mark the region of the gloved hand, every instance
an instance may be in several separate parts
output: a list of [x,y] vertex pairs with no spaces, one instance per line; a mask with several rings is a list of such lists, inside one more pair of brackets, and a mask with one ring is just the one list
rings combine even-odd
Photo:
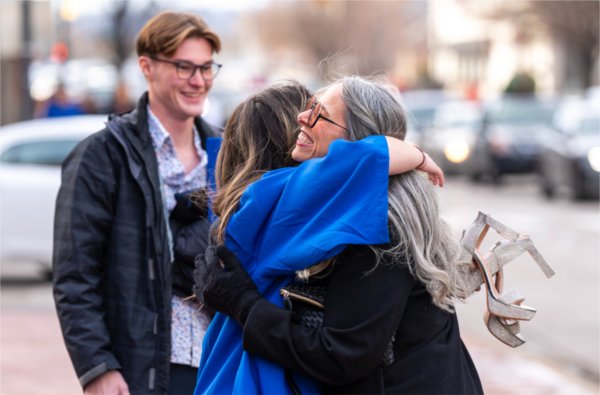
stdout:
[[[235,254],[228,249],[223,245],[219,245],[211,251],[209,247],[205,253],[206,269],[207,273],[202,293],[204,302],[210,307],[231,317],[243,327],[246,320],[254,304],[262,297],[253,281],[241,265]],[[204,276],[199,271],[198,276]]]
[[220,259],[216,256],[214,244],[210,246],[206,248],[205,252],[197,255],[194,260],[193,283],[192,291],[196,299],[202,306],[202,310],[206,312],[210,317],[214,317],[215,311],[204,302],[203,289],[208,277],[207,260],[215,260]]

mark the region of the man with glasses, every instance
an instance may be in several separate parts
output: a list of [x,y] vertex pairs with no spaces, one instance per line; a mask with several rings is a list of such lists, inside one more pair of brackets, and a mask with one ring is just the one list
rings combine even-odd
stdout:
[[185,13],[164,12],[149,20],[139,33],[136,45],[140,67],[146,79],[148,88],[132,112],[110,116],[106,128],[81,142],[64,162],[61,187],[57,198],[54,233],[54,296],[64,339],[77,375],[86,394],[176,394],[193,392],[199,363],[202,339],[211,317],[185,298],[192,294],[194,254],[205,249],[208,238],[207,201],[198,206],[192,203],[189,195],[202,196],[207,184],[207,164],[206,139],[219,133],[201,119],[206,97],[221,66],[213,61],[213,54],[220,51],[220,39],[199,17]]

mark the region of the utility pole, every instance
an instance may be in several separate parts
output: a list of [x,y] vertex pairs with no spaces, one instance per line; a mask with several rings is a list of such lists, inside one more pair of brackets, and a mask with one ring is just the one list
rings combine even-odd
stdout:
[[32,55],[32,44],[31,21],[31,2],[28,0],[21,1],[21,37],[22,41],[21,52],[21,70],[20,74],[21,80],[21,107],[20,119],[30,119],[33,114],[33,105],[30,95],[29,88],[28,73]]

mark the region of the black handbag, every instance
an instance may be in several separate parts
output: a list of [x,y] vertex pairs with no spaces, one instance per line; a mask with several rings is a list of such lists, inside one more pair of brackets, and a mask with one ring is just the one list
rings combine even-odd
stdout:
[[323,311],[325,300],[326,287],[321,285],[297,284],[294,284],[284,287],[280,290],[286,309],[293,311],[296,315],[299,324],[304,327],[315,328],[322,326],[324,315]]
[[[283,297],[284,305],[287,309],[295,313],[295,318],[300,326],[310,328],[317,328],[322,326],[324,318],[324,312],[323,312],[325,300],[326,286],[322,285],[315,285],[298,283],[287,286],[280,289],[280,293]],[[291,370],[285,369],[285,378],[293,395],[301,395],[301,391],[295,382],[290,371]]]
[[[299,325],[309,328],[318,328],[323,325],[324,315],[324,306],[325,302],[326,286],[322,285],[317,285],[297,283],[281,288],[280,290],[286,309],[293,311],[296,315]],[[395,334],[391,339],[385,352],[380,362],[380,366],[390,366],[395,360],[393,346],[394,348]]]

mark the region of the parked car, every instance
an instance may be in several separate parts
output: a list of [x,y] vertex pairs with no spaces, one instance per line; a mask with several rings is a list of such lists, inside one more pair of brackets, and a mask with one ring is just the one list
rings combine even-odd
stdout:
[[471,178],[476,181],[486,177],[497,183],[504,174],[531,173],[535,170],[539,153],[541,149],[540,142],[546,132],[556,106],[555,100],[545,100],[534,96],[506,95],[499,99],[485,104],[483,122],[475,141],[471,160],[470,173]]
[[407,141],[421,146],[425,132],[432,126],[435,112],[439,105],[449,99],[449,95],[446,91],[437,89],[426,89],[422,90],[409,90],[401,92],[401,99],[407,114]]
[[87,136],[103,127],[107,117],[99,115],[83,115],[61,118],[38,119],[11,124],[0,128],[0,262],[29,263],[41,264],[44,271],[49,271],[51,267],[54,211],[56,197],[60,183],[60,164],[77,143]]
[[541,188],[546,197],[552,198],[560,191],[569,192],[573,199],[600,198],[600,109],[596,103],[577,99],[564,102],[558,110],[553,123],[553,127],[543,145],[543,149],[538,160],[538,171]]
[[449,101],[440,105],[435,112],[432,126],[424,132],[421,144],[423,148],[447,174],[467,174],[469,170],[473,148],[479,130],[480,130],[483,118],[482,108],[478,101]]

